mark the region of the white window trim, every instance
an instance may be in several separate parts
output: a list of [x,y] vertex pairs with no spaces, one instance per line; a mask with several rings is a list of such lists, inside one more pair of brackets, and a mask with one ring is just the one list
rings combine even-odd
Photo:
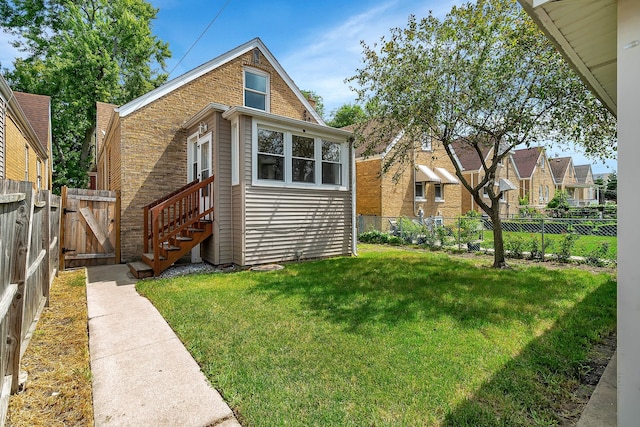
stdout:
[[195,160],[194,158],[192,145],[197,144],[198,140],[198,134],[197,132],[187,137],[187,182],[190,182],[198,178],[193,176],[193,164]]
[[433,151],[432,146],[432,141],[431,134],[427,133],[422,134],[421,146],[421,150],[424,151],[429,151],[429,152]]
[[[252,185],[257,186],[322,190],[345,191],[349,190],[349,176],[348,172],[349,162],[349,147],[347,143],[337,141],[337,137],[320,133],[299,131],[294,131],[281,125],[276,124],[265,121],[258,121],[254,119],[252,125]],[[270,130],[281,132],[284,134],[284,181],[258,179],[258,127]],[[316,183],[297,182],[292,180],[292,146],[291,137],[292,133],[315,138],[316,168]],[[340,157],[342,185],[322,184],[322,141],[323,139],[340,145]]]
[[420,202],[426,202],[426,183],[423,181],[415,181],[414,184],[414,193],[415,191],[415,186],[419,184],[423,185],[422,186],[422,196],[418,196],[416,192],[415,197],[415,201]]
[[36,159],[36,179],[37,183],[36,185],[38,190],[42,189],[42,163],[40,159]]
[[[243,67],[243,92],[242,96],[243,98],[242,102],[244,107],[260,111],[270,112],[270,74],[252,67]],[[246,88],[246,74],[247,72],[265,77],[266,78],[265,109],[263,110],[251,107],[245,105],[245,91],[249,90],[250,92],[261,93],[251,89]]]
[[29,146],[27,145],[25,145],[25,181],[29,181]]
[[[439,184],[435,183],[437,184],[434,184],[434,202],[439,203],[445,202],[444,192],[445,186],[445,185],[441,183]],[[435,188],[436,186],[440,186],[441,190],[440,189],[441,197],[437,197],[435,194]]]

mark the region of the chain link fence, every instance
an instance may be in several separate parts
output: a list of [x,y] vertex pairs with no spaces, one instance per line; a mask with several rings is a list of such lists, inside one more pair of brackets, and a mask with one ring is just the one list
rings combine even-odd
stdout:
[[[617,257],[617,222],[616,218],[600,219],[557,218],[542,217],[540,218],[509,218],[501,219],[501,224],[505,253],[507,257],[535,259],[554,259],[562,262],[577,261],[599,266],[615,264]],[[489,252],[493,251],[493,222],[486,216],[461,216],[456,218],[436,217],[422,218],[362,216],[357,218],[358,240],[364,243],[382,243],[396,245],[409,245],[436,249],[444,248],[476,252],[480,251]]]

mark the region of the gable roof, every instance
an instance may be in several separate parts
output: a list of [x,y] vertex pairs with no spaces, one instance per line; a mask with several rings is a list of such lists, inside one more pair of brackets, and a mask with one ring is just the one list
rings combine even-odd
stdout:
[[[586,183],[587,178],[589,177],[589,173],[591,172],[591,167],[590,163],[585,165],[578,165],[574,166],[575,176],[579,184],[580,183]],[[593,174],[592,177],[593,179]]]
[[38,140],[46,152],[48,152],[50,135],[50,96],[39,95],[14,91],[13,93],[15,97],[32,127],[36,135]]
[[[482,166],[481,160],[476,151],[475,148],[470,145],[465,143],[460,139],[452,142],[451,146],[463,171],[478,171]],[[493,147],[490,143],[482,146],[482,154],[485,160]]]
[[532,147],[530,148],[516,150],[512,153],[512,157],[514,164],[521,179],[527,179],[531,178],[540,157],[544,149],[540,147]]
[[572,161],[572,157],[561,157],[559,158],[549,159],[549,162],[554,180],[554,182],[558,184],[562,183],[564,177],[568,168]]
[[377,140],[377,144],[373,147],[369,147],[366,141],[375,134],[380,134],[380,132],[389,132],[390,130],[375,120],[371,120],[363,124],[353,124],[340,128],[351,133],[360,132],[362,139],[364,139],[363,143],[359,143],[355,149],[355,158],[370,158],[378,156],[384,157],[397,143],[404,135],[404,132],[400,130],[391,131],[393,134],[373,137]]
[[155,89],[140,97],[133,100],[117,109],[122,118],[157,100],[162,97],[213,70],[257,48],[261,53],[268,60],[284,81],[318,123],[325,124],[322,118],[311,105],[309,101],[302,93],[273,55],[258,37],[235,48],[209,61],[178,77],[167,82]]

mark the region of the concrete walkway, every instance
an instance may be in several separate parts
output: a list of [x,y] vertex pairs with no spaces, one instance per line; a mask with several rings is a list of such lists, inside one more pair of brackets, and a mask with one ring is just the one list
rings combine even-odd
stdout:
[[233,413],[217,391],[211,387],[196,363],[170,327],[149,301],[135,292],[135,279],[131,278],[126,265],[87,267],[87,301],[88,305],[90,357],[93,380],[94,426],[216,426],[225,427],[240,426]]

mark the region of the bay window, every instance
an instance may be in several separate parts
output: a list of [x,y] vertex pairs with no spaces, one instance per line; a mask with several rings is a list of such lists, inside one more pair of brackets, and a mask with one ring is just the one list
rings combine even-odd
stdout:
[[254,184],[299,187],[313,187],[331,189],[343,189],[346,185],[344,176],[346,172],[348,151],[343,143],[330,140],[304,131],[298,132],[264,124],[254,124],[255,136],[254,140],[255,154],[254,158],[255,164]]

